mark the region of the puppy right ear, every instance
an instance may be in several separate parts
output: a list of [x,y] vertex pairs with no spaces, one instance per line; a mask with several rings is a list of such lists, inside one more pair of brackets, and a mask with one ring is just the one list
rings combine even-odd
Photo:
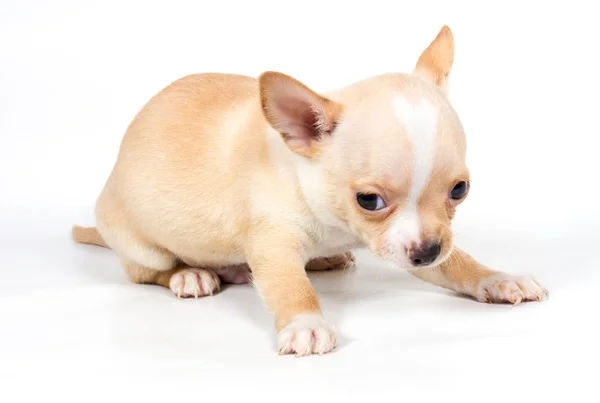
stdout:
[[263,112],[270,125],[279,132],[289,148],[293,151],[302,155],[310,157],[316,155],[320,147],[320,141],[326,136],[330,136],[336,126],[341,110],[341,105],[318,94],[294,78],[278,72],[265,72],[259,78],[260,95]]
[[443,26],[435,38],[425,50],[421,54],[415,66],[414,73],[419,76],[434,83],[448,96],[448,82],[454,59],[454,40],[452,32],[448,26]]

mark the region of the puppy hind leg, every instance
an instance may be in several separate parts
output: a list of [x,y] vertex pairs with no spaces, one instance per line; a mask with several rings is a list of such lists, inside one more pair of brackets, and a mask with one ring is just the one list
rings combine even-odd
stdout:
[[168,288],[177,296],[181,298],[186,298],[191,297],[198,298],[203,296],[212,295],[220,290],[220,280],[216,273],[210,270],[195,268],[184,266],[177,267],[167,270],[157,270],[146,267],[134,262],[122,258],[122,263],[127,274],[132,282],[139,284],[150,284],[162,286]]
[[120,257],[122,266],[131,281],[137,284],[145,284],[158,285],[168,288],[179,297],[199,297],[213,294],[220,289],[220,279],[213,271],[190,267],[186,265],[180,265],[176,256],[167,250],[153,246],[136,235],[134,230],[125,230],[121,225],[117,231],[114,227],[108,227],[99,222],[98,228],[107,242]]

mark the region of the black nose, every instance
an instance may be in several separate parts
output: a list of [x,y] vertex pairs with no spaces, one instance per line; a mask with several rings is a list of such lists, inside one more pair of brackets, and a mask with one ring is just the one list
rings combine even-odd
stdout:
[[414,266],[425,266],[430,264],[434,262],[439,255],[441,251],[441,246],[439,242],[431,242],[433,243],[428,243],[421,247],[411,250],[410,257],[411,261]]

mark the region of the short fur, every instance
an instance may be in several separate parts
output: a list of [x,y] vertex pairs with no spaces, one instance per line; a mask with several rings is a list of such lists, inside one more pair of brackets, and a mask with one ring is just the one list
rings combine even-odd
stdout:
[[[412,74],[391,73],[368,78],[328,94],[319,94],[292,77],[276,72],[266,72],[257,79],[240,75],[208,73],[188,76],[176,81],[154,96],[135,117],[123,138],[117,161],[96,204],[96,228],[73,227],[75,241],[109,247],[119,255],[124,269],[133,282],[166,286],[182,297],[210,295],[219,290],[221,281],[247,282],[248,273],[275,320],[280,354],[324,354],[336,348],[337,330],[323,319],[319,302],[304,269],[325,269],[352,264],[351,248],[367,247],[375,254],[426,281],[473,296],[480,301],[518,303],[524,300],[540,300],[548,291],[529,277],[516,277],[490,270],[453,246],[451,220],[460,201],[449,199],[449,191],[460,181],[469,181],[469,172],[465,164],[466,143],[461,122],[446,97],[448,77],[453,63],[454,41],[450,29],[445,26],[421,55]],[[440,244],[440,254],[431,265],[417,267],[414,256],[433,241]],[[357,203],[357,193],[376,193],[386,205],[380,211],[367,211]]]

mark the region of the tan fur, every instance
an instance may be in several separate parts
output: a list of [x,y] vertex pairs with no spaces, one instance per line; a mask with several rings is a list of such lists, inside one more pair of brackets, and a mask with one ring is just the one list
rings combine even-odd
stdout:
[[454,38],[452,32],[449,27],[443,26],[439,33],[426,50],[420,56],[415,67],[415,74],[419,75],[433,82],[446,93],[447,91],[448,77],[452,67],[454,59]]
[[306,270],[313,271],[320,271],[336,269],[342,269],[344,270],[353,268],[355,263],[355,258],[351,252],[346,252],[346,253],[329,257],[319,258],[313,259],[308,262],[306,266]]
[[523,301],[540,301],[549,294],[545,288],[530,276],[509,276],[491,269],[481,264],[459,248],[454,248],[448,259],[436,267],[413,270],[409,271],[417,277],[432,284],[436,285],[467,295],[475,297],[479,302],[511,303],[517,305]]
[[[320,354],[333,350],[337,341],[333,328],[322,319],[320,304],[304,269],[324,269],[352,263],[351,249],[365,246],[386,260],[406,255],[415,245],[390,245],[390,230],[407,205],[408,188],[417,180],[413,160],[418,151],[409,139],[409,127],[399,120],[393,105],[398,98],[415,105],[422,101],[436,111],[436,128],[431,175],[418,202],[421,241],[442,239],[442,267],[414,272],[423,279],[464,292],[489,272],[462,252],[453,251],[450,223],[459,202],[448,200],[448,193],[458,180],[467,180],[464,133],[457,115],[445,98],[445,86],[453,61],[453,37],[446,26],[420,57],[413,74],[386,74],[366,79],[328,94],[318,94],[300,81],[278,72],[266,72],[257,79],[240,75],[211,73],[192,75],[176,81],[154,96],[134,118],[122,140],[117,161],[96,203],[97,228],[73,228],[73,238],[78,242],[111,247],[119,256],[132,282],[162,285],[180,296],[210,295],[220,289],[219,270],[250,267],[253,282],[270,312],[274,315],[281,353]],[[385,210],[368,212],[357,204],[357,192],[375,192],[387,201]]]
[[72,236],[74,241],[78,243],[86,244],[95,245],[103,247],[108,247],[100,235],[95,227],[89,227],[73,226],[72,231]]
[[411,273],[425,281],[465,294],[472,295],[474,290],[480,283],[485,278],[498,273],[480,264],[467,254],[458,248],[454,248],[448,259],[440,265],[435,267],[423,269],[412,270]]

